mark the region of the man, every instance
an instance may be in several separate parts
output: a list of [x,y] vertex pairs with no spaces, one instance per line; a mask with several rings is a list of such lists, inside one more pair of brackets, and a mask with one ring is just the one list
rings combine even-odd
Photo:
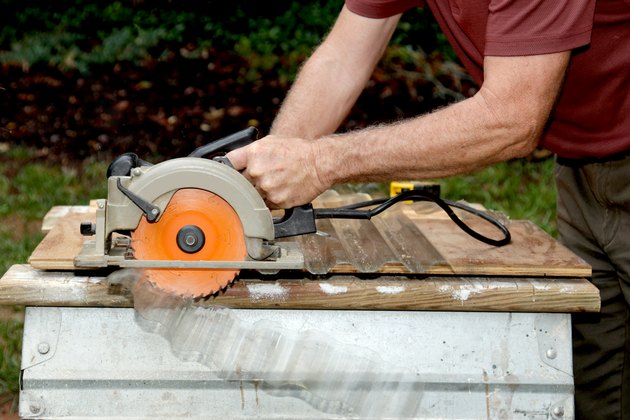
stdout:
[[228,154],[230,161],[250,180],[270,206],[287,208],[308,202],[333,185],[351,181],[385,181],[393,179],[430,179],[466,172],[504,160],[528,155],[540,143],[558,154],[557,175],[560,238],[593,266],[593,282],[599,287],[602,298],[602,314],[574,317],[574,355],[577,413],[584,418],[630,418],[630,14],[630,0],[426,0],[439,23],[480,90],[472,97],[427,115],[339,135],[332,135],[365,85],[391,37],[402,12],[419,4],[417,0],[348,0],[329,35],[304,66],[273,125],[270,135],[247,147]]

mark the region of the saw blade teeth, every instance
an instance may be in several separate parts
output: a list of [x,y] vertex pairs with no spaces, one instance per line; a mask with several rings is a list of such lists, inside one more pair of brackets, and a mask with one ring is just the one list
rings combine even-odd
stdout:
[[[142,260],[227,261],[245,261],[247,253],[241,221],[237,213],[227,202],[217,195],[206,190],[187,188],[176,190],[158,222],[150,223],[143,217],[137,228],[131,233],[131,247],[134,258]],[[239,272],[239,269],[163,269],[151,268],[146,270],[147,277],[158,288],[168,292],[186,297],[203,298],[220,292],[233,282]]]

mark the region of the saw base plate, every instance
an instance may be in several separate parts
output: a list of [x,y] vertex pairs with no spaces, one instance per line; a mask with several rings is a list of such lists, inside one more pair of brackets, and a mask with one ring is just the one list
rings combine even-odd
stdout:
[[278,245],[278,254],[274,259],[258,260],[248,259],[241,261],[215,261],[193,260],[139,260],[133,259],[130,247],[130,238],[121,236],[114,239],[108,254],[102,255],[91,253],[94,248],[94,241],[90,240],[85,241],[82,249],[75,259],[76,267],[93,268],[102,268],[110,266],[125,268],[140,268],[144,269],[153,268],[200,269],[241,269],[256,270],[264,274],[272,274],[281,270],[304,270],[304,260],[302,251],[297,243],[284,242]]

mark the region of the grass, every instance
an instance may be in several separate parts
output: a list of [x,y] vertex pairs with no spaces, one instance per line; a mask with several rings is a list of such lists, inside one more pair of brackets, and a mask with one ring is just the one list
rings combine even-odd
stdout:
[[20,320],[8,319],[10,320],[3,320],[0,324],[0,407],[11,401],[11,409],[15,410],[17,406],[17,398],[19,390],[20,359],[21,353],[21,340],[23,324]]
[[[48,165],[34,150],[0,144],[0,256],[0,277],[13,264],[24,263],[42,236],[39,230],[42,218],[52,206],[63,204],[87,204],[90,198],[106,197],[105,171],[108,165],[93,158],[73,167],[60,167]],[[1,308],[0,317],[0,405],[12,401],[15,408],[19,391],[19,381],[22,327],[22,308]]]
[[[54,205],[87,204],[90,199],[106,197],[105,173],[108,160],[91,159],[66,167],[53,166],[47,163],[32,150],[0,144],[0,236],[0,276],[13,264],[26,262],[32,250],[41,239],[39,228],[43,216]],[[469,202],[480,203],[490,209],[501,211],[513,219],[530,219],[554,236],[556,231],[555,218],[555,189],[553,181],[553,162],[550,158],[539,163],[522,159],[496,165],[469,175],[453,177],[440,181],[444,197],[451,199],[463,199]],[[10,313],[0,324],[0,402],[17,401],[21,346],[22,322],[13,315],[21,309],[5,308],[3,314]]]

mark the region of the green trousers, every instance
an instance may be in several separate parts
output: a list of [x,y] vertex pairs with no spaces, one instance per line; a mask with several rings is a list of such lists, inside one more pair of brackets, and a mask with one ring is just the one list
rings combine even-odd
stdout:
[[605,161],[568,162],[558,159],[555,170],[558,195],[558,224],[560,241],[589,263],[593,269],[592,283],[599,288],[602,304],[601,312],[596,314],[576,314],[572,315],[576,415],[578,419],[630,419],[630,155]]

